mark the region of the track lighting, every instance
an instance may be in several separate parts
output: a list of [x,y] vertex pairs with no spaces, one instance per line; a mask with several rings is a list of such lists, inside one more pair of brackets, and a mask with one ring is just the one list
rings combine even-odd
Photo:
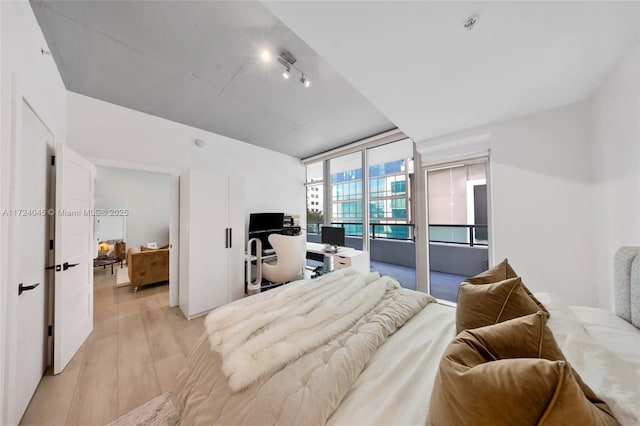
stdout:
[[309,80],[305,78],[305,74],[303,72],[300,79],[300,81],[304,86],[306,88],[310,86],[310,82]]
[[302,85],[306,88],[310,86],[310,80],[306,78],[305,73],[299,68],[294,65],[297,61],[297,60],[291,53],[284,49],[281,54],[278,56],[277,61],[286,68],[285,69],[282,74],[283,78],[286,80],[290,79],[291,68],[295,68],[301,75],[299,80]]

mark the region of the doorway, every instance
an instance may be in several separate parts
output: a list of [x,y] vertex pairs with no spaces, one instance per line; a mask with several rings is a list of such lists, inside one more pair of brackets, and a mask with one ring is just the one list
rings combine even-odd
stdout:
[[[167,174],[136,170],[98,166],[95,188],[95,198],[96,214],[94,224],[94,239],[96,250],[94,265],[94,274],[113,275],[118,287],[129,287],[133,284],[149,285],[169,282],[170,223],[171,203],[171,179]],[[141,254],[144,251],[154,252]]]
[[[145,246],[155,242],[157,247],[169,246],[169,307],[178,306],[179,284],[179,211],[180,170],[107,159],[93,158],[98,170],[96,185],[96,208],[111,206],[107,210],[112,211],[115,202],[119,207],[117,211],[123,211],[122,232],[126,243],[125,256],[129,248]],[[146,221],[140,228],[133,217],[146,210],[153,221]],[[164,202],[157,204],[153,195],[157,191],[161,191]],[[168,220],[159,219],[158,210],[167,209]],[[110,274],[110,265],[105,268],[96,268],[95,273],[106,271]],[[118,278],[122,286],[128,278],[128,270],[125,276],[121,273],[122,278]],[[98,257],[98,245],[101,241],[95,240],[95,257]],[[114,275],[121,271],[119,263],[114,269]],[[144,190],[146,184],[152,191],[146,195]],[[137,197],[131,192],[143,193]],[[150,226],[158,232],[149,231]],[[122,266],[127,266],[125,259]],[[138,188],[129,188],[134,185]],[[164,224],[159,226],[158,221]]]
[[428,228],[429,284],[430,294],[439,299],[452,303],[456,303],[459,284],[467,278],[488,269],[489,236],[488,187],[488,157],[482,157],[457,162],[430,166],[425,171],[426,179],[427,220]]

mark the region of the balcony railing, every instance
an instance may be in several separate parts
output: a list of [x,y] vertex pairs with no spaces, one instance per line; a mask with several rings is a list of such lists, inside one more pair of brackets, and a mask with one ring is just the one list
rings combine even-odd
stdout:
[[[385,239],[400,240],[415,241],[414,224],[384,223],[372,223],[370,226],[370,237],[373,239]],[[362,237],[362,228],[363,224],[360,222],[331,222],[331,226],[337,226],[345,228],[345,235],[351,237]],[[307,232],[311,234],[320,234],[323,223],[311,222],[307,222]]]
[[[429,227],[429,242],[455,244],[473,246],[488,246],[488,225],[482,225],[430,224]],[[370,226],[370,237],[373,239],[385,239],[415,241],[415,224],[377,223],[372,223]],[[362,237],[362,222],[331,222],[331,226],[339,226],[345,228],[345,235],[352,237]],[[320,234],[323,223],[315,222],[307,222],[307,232],[311,234]]]
[[324,225],[323,222],[307,222],[307,233],[310,234],[320,234],[321,232],[321,227]]
[[472,246],[476,245],[481,246],[488,246],[488,225],[465,225],[443,224],[429,224],[429,242],[458,244]]

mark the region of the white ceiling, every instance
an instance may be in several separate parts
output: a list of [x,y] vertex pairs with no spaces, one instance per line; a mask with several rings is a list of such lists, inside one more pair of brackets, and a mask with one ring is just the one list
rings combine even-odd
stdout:
[[[639,40],[640,2],[401,2],[381,1],[351,2],[265,2],[265,6],[324,58],[415,142],[476,126],[588,99],[609,75],[625,53]],[[469,32],[463,28],[463,21],[474,13],[481,17],[475,28]]]
[[[303,158],[396,127],[328,64],[258,2],[184,1],[32,1],[32,6],[68,90],[298,157]],[[265,47],[277,54],[284,48],[292,52],[298,61],[295,65],[304,70],[312,84],[307,90],[298,82],[299,76],[292,69],[292,78],[286,82],[281,76],[283,67],[275,62],[266,65],[259,60],[259,53]]]
[[[302,158],[393,128],[395,124],[417,142],[445,134],[590,98],[631,45],[639,41],[640,2],[427,2],[358,1],[352,2],[289,1],[277,2],[73,1],[31,1],[34,10],[68,89],[79,93]],[[259,51],[266,46],[277,53],[284,47],[293,53],[313,84],[304,90],[293,73],[291,81],[282,80],[280,65],[259,62]],[[463,29],[463,20],[473,13],[481,18],[473,31]]]

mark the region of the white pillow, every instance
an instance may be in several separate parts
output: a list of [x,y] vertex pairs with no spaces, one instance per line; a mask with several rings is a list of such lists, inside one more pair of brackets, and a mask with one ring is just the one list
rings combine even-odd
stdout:
[[[640,369],[636,358],[633,363],[626,360],[635,341],[640,335],[631,330],[615,318],[612,313],[594,308],[572,306],[568,305],[555,295],[548,293],[535,293],[536,298],[551,312],[548,324],[566,358],[584,380],[600,398],[608,404],[617,420],[623,425],[640,425]],[[597,335],[601,342],[587,331],[587,327]],[[621,340],[625,338],[630,338],[625,347]],[[609,329],[609,337],[602,336]]]
[[[640,331],[624,320],[613,313],[602,309],[580,306],[570,306],[570,310],[582,325],[588,334],[595,340],[622,359],[633,364],[637,370],[640,370]],[[640,381],[638,385],[640,388]]]

